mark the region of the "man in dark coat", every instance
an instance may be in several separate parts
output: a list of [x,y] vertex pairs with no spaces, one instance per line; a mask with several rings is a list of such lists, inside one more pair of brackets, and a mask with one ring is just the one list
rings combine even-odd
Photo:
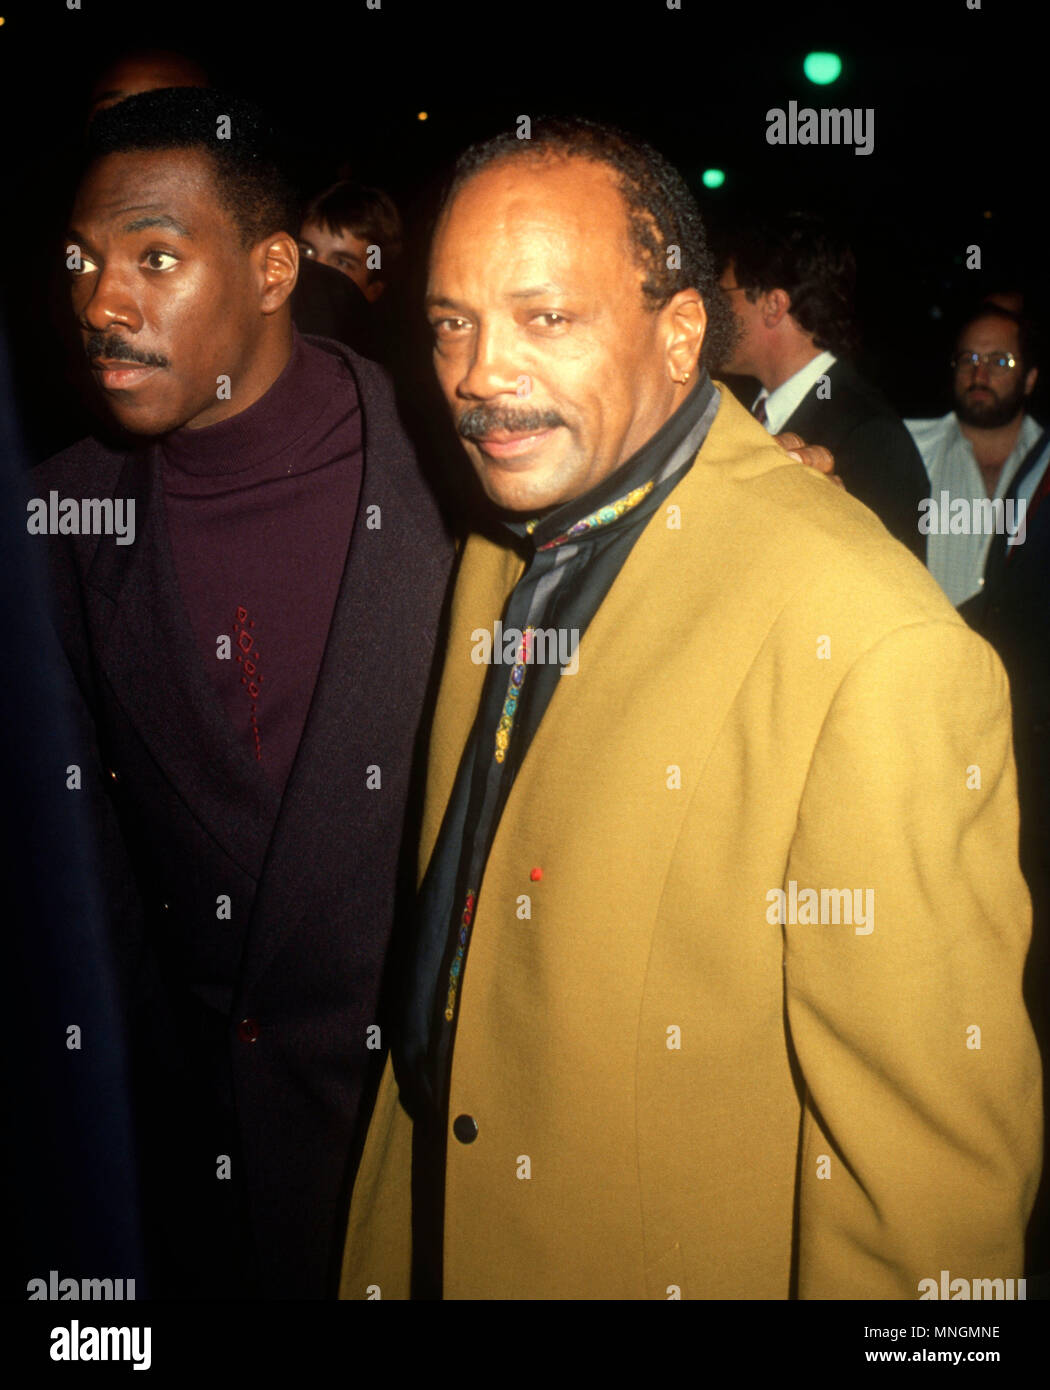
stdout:
[[739,338],[723,370],[755,377],[763,388],[749,408],[775,434],[787,430],[830,450],[845,488],[878,515],[888,530],[925,562],[925,538],[919,531],[919,503],[930,490],[922,460],[902,421],[882,394],[859,374],[848,359],[854,348],[853,299],[855,264],[851,249],[820,220],[804,214],[789,214],[751,223],[734,235],[732,250],[721,280],[738,320]]
[[379,983],[395,914],[414,751],[451,560],[451,544],[399,423],[385,373],[338,342],[299,334],[290,317],[297,267],[294,209],[257,112],[221,92],[185,89],[146,92],[97,115],[66,247],[74,311],[91,368],[121,439],[83,441],[33,471],[27,529],[50,554],[60,634],[88,715],[80,773],[85,787],[107,789],[98,832],[128,1034],[152,1291],[176,1297],[324,1297],[332,1291],[356,1143],[384,1046]]
[[[1006,669],[1010,683],[1021,819],[1020,855],[1033,903],[1033,930],[1024,983],[1026,1002],[1044,1059],[1044,1152],[1050,1153],[1050,931],[1050,431],[1045,431],[1029,449],[1004,496],[1007,503],[1030,495],[1024,530],[1018,543],[1006,534],[993,536],[980,592],[961,605],[959,612],[995,648]],[[1045,1171],[1028,1231],[1029,1297],[1050,1298],[1050,1174]]]

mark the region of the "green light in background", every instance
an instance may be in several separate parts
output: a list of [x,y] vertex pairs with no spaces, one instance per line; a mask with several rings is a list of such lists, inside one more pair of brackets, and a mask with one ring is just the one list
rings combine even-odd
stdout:
[[719,169],[711,168],[703,171],[702,178],[703,185],[708,188],[720,188],[725,182],[725,172]]
[[819,85],[827,85],[834,82],[840,76],[842,69],[841,59],[837,54],[826,52],[811,52],[804,58],[803,69],[806,77],[813,83]]

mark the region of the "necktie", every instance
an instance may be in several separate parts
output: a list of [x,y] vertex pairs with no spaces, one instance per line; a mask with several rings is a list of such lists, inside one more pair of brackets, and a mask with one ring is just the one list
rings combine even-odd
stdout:
[[761,396],[754,404],[752,408],[752,414],[764,427],[767,423],[766,396]]

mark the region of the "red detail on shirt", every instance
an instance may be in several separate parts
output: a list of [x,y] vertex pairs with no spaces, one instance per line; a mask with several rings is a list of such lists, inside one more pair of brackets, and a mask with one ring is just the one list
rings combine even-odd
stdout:
[[254,621],[248,620],[248,610],[244,605],[237,605],[234,627],[237,634],[237,644],[243,653],[252,652],[253,659],[249,660],[238,654],[238,661],[243,661],[243,669],[246,674],[241,677],[241,683],[246,686],[251,702],[249,716],[250,725],[254,740],[256,760],[262,762],[261,735],[258,719],[259,684],[263,678],[259,671],[260,654],[255,645],[255,637],[245,629],[245,623],[254,628]]

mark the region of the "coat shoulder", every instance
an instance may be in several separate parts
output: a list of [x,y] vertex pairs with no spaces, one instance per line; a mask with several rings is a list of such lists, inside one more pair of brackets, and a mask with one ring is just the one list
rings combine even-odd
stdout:
[[31,468],[28,477],[35,489],[88,488],[93,495],[111,495],[124,466],[133,455],[132,449],[121,449],[89,436]]
[[815,386],[806,396],[787,423],[786,428],[805,434],[806,429],[815,432],[814,442],[830,446],[863,428],[877,426],[881,435],[899,436],[901,444],[911,452],[911,442],[901,417],[878,387],[859,374],[856,369],[846,362],[838,361],[830,368],[827,397],[819,397]]
[[813,470],[790,459],[735,402],[725,402],[697,461],[696,480],[685,486],[709,489],[721,515],[715,525],[727,531],[733,553],[744,558],[747,586],[762,587],[762,576],[783,603],[789,595],[816,613],[830,608],[876,625],[935,619],[965,626],[925,567],[892,535],[869,507]]

